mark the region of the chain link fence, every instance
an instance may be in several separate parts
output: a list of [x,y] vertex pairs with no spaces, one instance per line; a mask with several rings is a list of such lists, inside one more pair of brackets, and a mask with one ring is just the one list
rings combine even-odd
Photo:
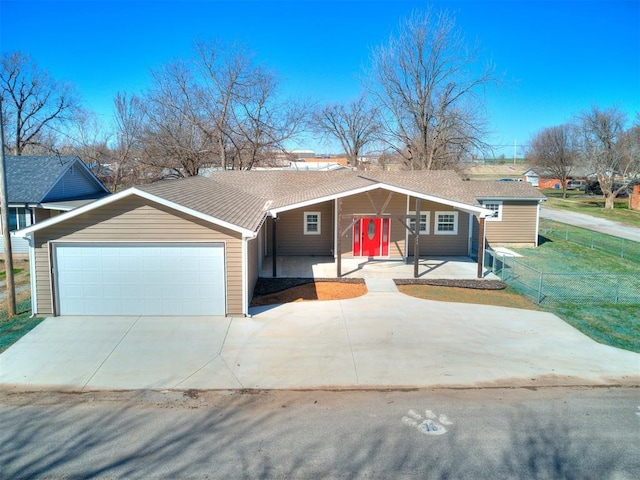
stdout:
[[560,239],[594,249],[600,250],[610,254],[615,255],[633,262],[640,264],[640,243],[630,240],[601,233],[579,227],[573,226],[547,219],[540,218],[540,224],[539,233],[544,236],[551,239]]
[[518,291],[531,297],[539,303],[548,302],[616,303],[632,304],[640,304],[640,274],[630,273],[563,273],[543,272],[524,264],[513,256],[488,249],[485,252],[485,266],[506,283],[510,285]]

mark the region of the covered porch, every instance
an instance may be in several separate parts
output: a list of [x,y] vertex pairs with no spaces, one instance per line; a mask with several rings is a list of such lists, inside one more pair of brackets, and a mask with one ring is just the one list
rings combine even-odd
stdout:
[[[478,263],[470,257],[458,256],[435,256],[418,259],[418,275],[415,277],[415,265],[413,257],[409,257],[406,262],[402,259],[341,258],[341,264],[342,277],[361,278],[418,279],[478,279]],[[336,278],[337,266],[335,257],[329,256],[278,256],[276,266],[277,277],[284,278]],[[273,256],[264,257],[259,276],[263,278],[273,278]],[[489,278],[492,274],[488,272],[483,272],[483,278]]]

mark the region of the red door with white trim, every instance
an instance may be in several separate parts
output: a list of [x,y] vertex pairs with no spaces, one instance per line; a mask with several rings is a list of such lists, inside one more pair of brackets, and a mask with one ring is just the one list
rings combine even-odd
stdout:
[[353,252],[354,256],[376,257],[389,255],[390,222],[390,218],[363,218],[356,222],[353,229]]

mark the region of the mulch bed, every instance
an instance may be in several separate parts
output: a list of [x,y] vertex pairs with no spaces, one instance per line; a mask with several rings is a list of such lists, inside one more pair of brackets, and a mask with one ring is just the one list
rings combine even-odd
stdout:
[[500,290],[505,289],[507,285],[503,282],[498,280],[486,280],[480,279],[474,280],[452,279],[396,279],[394,281],[396,285],[424,285],[437,286],[452,287],[473,289],[482,290]]
[[[364,283],[364,279],[360,278],[299,278],[259,278],[255,286],[254,295],[257,296],[280,292],[290,288],[315,282],[323,282],[346,283],[357,284]],[[451,279],[397,279],[393,281],[398,285],[426,285],[464,288],[480,290],[500,290],[505,289],[507,285],[503,282],[498,280],[485,280],[481,279],[473,280]]]
[[327,282],[342,283],[359,284],[364,283],[364,279],[360,278],[258,278],[254,291],[254,296],[257,296],[280,292],[290,288],[316,282]]

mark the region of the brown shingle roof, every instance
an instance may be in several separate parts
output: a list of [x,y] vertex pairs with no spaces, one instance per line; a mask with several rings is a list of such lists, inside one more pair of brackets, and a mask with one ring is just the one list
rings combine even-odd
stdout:
[[210,177],[194,177],[180,180],[164,181],[137,188],[167,200],[245,229],[256,231],[263,221],[268,210],[290,206],[309,201],[348,193],[354,190],[382,184],[423,195],[472,206],[479,206],[478,198],[545,198],[538,190],[524,182],[465,181],[452,171],[357,172],[348,170],[319,172],[311,171],[221,171],[212,173]]
[[521,199],[525,198],[530,199],[544,199],[545,197],[539,190],[527,182],[509,181],[502,182],[498,181],[467,181],[469,191],[475,198],[480,199],[490,198],[495,199]]
[[265,215],[265,200],[261,197],[244,192],[220,182],[215,182],[208,178],[200,177],[191,177],[186,179],[163,181],[152,184],[137,187],[137,188],[182,206],[202,213],[239,227],[254,231],[258,229]]

